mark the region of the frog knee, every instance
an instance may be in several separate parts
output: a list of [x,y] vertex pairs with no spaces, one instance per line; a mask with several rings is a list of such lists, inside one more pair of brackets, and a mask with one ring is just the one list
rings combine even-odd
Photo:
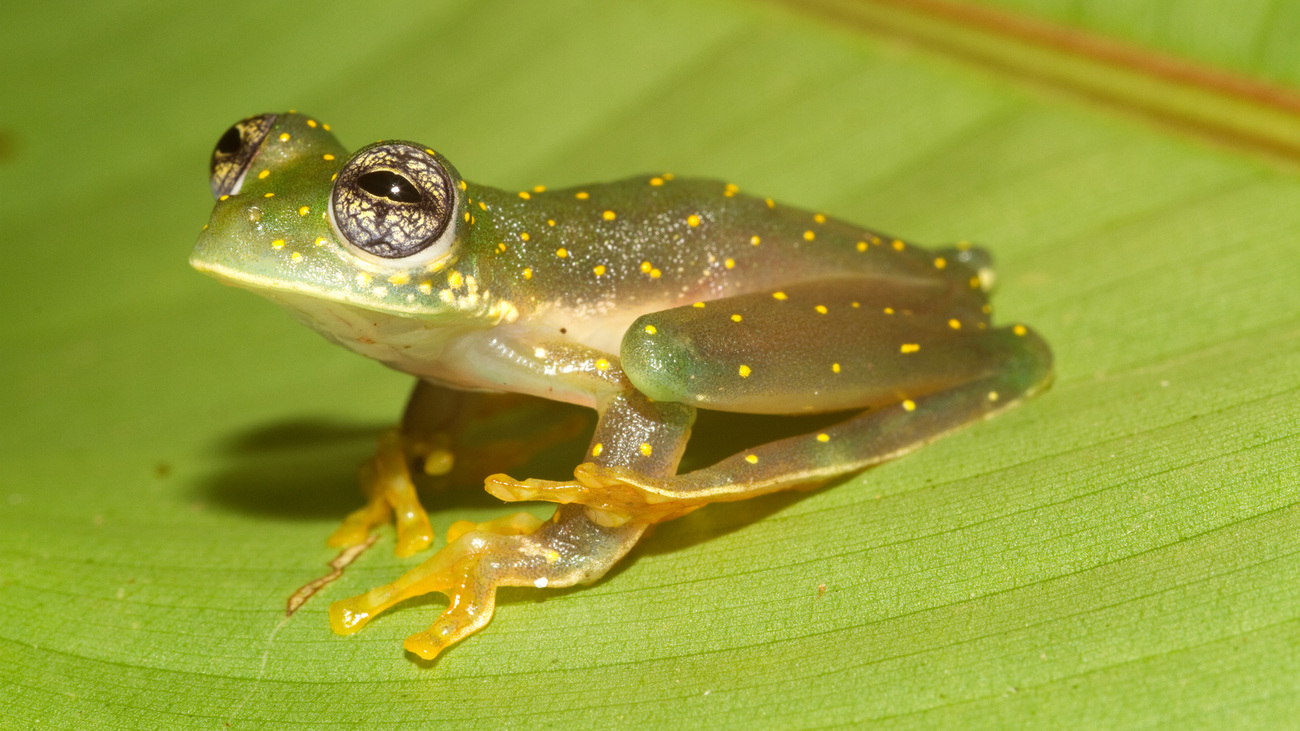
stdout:
[[639,317],[623,337],[620,352],[622,368],[630,381],[639,391],[655,401],[674,402],[690,402],[696,389],[693,384],[700,359],[690,339],[674,334],[656,313]]

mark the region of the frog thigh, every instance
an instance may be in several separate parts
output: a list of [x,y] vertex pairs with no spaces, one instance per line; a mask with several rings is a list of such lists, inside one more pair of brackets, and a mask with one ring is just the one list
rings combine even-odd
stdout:
[[988,316],[983,310],[984,299],[965,289],[965,283],[869,278],[842,278],[801,283],[780,290],[752,293],[646,314],[634,323],[622,340],[621,363],[632,385],[654,400],[686,403],[703,408],[752,413],[789,414],[876,407],[936,392],[988,375],[998,368],[998,357],[987,345]]

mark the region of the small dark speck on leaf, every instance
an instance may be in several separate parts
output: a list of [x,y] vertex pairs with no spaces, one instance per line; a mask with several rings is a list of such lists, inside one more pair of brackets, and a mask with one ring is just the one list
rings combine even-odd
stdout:
[[17,136],[15,132],[9,129],[0,128],[0,164],[8,163],[17,157],[18,143]]
[[160,461],[154,465],[154,476],[159,479],[165,478],[171,475],[172,471],[172,467],[168,462]]

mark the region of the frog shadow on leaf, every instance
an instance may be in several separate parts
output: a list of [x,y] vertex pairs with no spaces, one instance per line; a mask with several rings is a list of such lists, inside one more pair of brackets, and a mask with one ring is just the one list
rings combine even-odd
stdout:
[[[224,468],[199,485],[200,499],[222,505],[244,514],[290,520],[330,521],[362,504],[356,468],[374,453],[376,437],[387,425],[322,417],[303,417],[273,422],[226,436],[215,447],[225,460]],[[682,460],[683,472],[705,466],[747,447],[806,432],[842,417],[837,414],[810,416],[758,416],[701,410],[694,436]],[[678,551],[749,525],[802,499],[806,492],[780,493],[742,503],[704,509],[660,527],[632,556]],[[484,492],[482,477],[504,470],[501,465],[483,464],[475,471],[482,474],[450,482],[421,477],[417,482],[439,522],[458,521],[457,511],[499,511],[502,516],[518,509]],[[582,408],[538,400],[556,418],[581,420],[580,433],[507,470],[517,476],[565,480],[582,459],[594,422],[594,414]],[[610,575],[623,571],[620,565]]]

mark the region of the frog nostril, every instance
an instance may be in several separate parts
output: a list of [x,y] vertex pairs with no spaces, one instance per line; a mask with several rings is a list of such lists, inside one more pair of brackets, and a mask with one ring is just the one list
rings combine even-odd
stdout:
[[396,202],[413,203],[418,203],[421,199],[418,189],[407,179],[393,172],[381,170],[360,175],[357,181],[358,186],[372,195],[384,197]]

